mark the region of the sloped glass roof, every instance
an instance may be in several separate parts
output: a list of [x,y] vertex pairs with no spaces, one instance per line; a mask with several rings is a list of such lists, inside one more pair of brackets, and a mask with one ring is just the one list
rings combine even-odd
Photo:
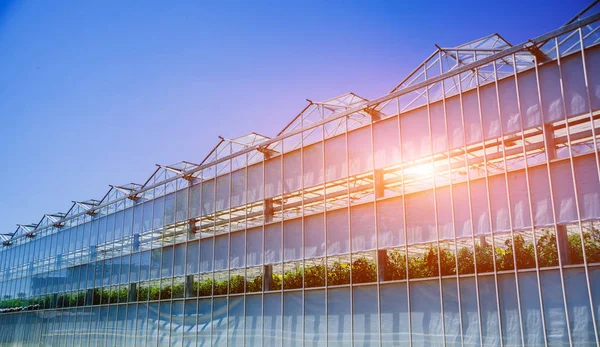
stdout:
[[[221,171],[229,170],[262,160],[271,153],[280,153],[283,141],[278,138],[307,128],[307,133],[315,132],[314,124],[321,122],[325,138],[369,123],[373,120],[407,110],[457,93],[514,73],[532,67],[536,60],[541,63],[547,58],[556,58],[557,48],[562,54],[577,50],[580,44],[579,36],[572,30],[554,39],[543,41],[530,41],[530,45],[521,44],[523,48],[509,54],[497,54],[514,47],[499,34],[493,34],[455,47],[447,48],[436,45],[436,50],[388,94],[370,101],[351,92],[320,102],[308,100],[308,104],[277,136],[277,141],[256,133],[251,133],[231,139],[220,137],[220,141],[199,164],[184,161],[170,165],[159,165],[144,184],[131,183],[119,186],[111,186],[102,199],[74,202],[66,215],[61,213],[44,215],[38,224],[20,225],[14,233],[0,234],[0,241],[7,242],[11,239],[51,226],[78,215],[86,213],[100,205],[105,206],[111,201],[125,200],[120,209],[133,203],[124,198],[135,198],[139,190],[146,190],[141,195],[148,198],[178,189],[183,179],[204,179],[219,175]],[[600,22],[590,21],[580,28],[587,44],[600,42]],[[600,8],[600,1],[595,1],[564,25],[598,14]],[[430,83],[418,90],[416,86],[430,79],[463,67],[460,72],[437,83]],[[387,106],[393,101],[393,94],[405,89],[411,90],[399,94],[400,110],[392,106],[388,112]],[[471,69],[463,69],[467,65],[471,64],[492,57],[493,63],[482,64]],[[227,157],[231,158],[231,164],[222,162]],[[165,187],[150,189],[165,182]],[[340,117],[342,113],[347,117]]]

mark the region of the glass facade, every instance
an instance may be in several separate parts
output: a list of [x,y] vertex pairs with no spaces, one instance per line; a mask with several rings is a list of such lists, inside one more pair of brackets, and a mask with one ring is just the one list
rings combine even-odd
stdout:
[[146,184],[113,187],[101,201],[78,202],[64,215],[45,215],[37,225],[23,225],[0,246],[0,345],[66,345],[347,346],[433,346],[598,345],[600,303],[600,171],[598,150],[600,125],[600,39],[596,15],[539,38],[537,47],[510,47],[497,35],[448,50],[440,50],[393,92],[372,102],[352,94],[310,105],[273,140],[253,133],[233,140],[223,139],[200,165],[184,163],[158,168]]

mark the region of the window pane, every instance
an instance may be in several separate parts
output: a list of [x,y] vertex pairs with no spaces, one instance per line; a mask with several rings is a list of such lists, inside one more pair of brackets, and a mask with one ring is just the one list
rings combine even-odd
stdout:
[[305,216],[304,223],[305,227],[304,234],[304,246],[305,258],[311,258],[320,257],[325,255],[325,249],[324,214],[316,214],[316,215]]
[[302,259],[302,219],[292,219],[284,222],[284,261],[297,260]]
[[301,188],[302,173],[301,160],[301,151],[297,149],[296,151],[287,153],[284,156],[284,192],[286,193],[293,192]]
[[347,253],[350,251],[349,242],[348,213],[347,209],[343,208],[338,210],[331,211],[326,213],[327,223],[327,255],[333,255]]
[[402,160],[407,161],[412,160],[426,156],[430,154],[429,125],[427,111],[424,107],[419,109],[414,110],[401,116]]
[[328,336],[328,346],[338,346],[342,347],[351,344],[351,331],[352,319],[350,310],[351,300],[350,292],[349,288],[337,288],[328,290],[327,314]]
[[284,294],[284,306],[283,310],[284,314],[283,319],[283,346],[303,346],[302,334],[303,300],[302,292],[291,292]]
[[236,207],[245,204],[246,200],[246,168],[235,171],[231,175],[232,179],[232,188],[231,207]]
[[303,153],[304,187],[311,187],[323,183],[324,176],[323,161],[323,146],[321,142],[303,148]]
[[346,177],[348,174],[346,146],[346,137],[342,135],[326,140],[325,143],[325,160],[326,164],[325,175],[326,181],[331,181]]
[[276,223],[265,226],[265,264],[269,264],[274,263],[281,262],[282,258],[281,255],[282,251],[281,230],[281,223]]
[[264,294],[264,315],[263,346],[267,347],[271,346],[273,347],[281,345],[282,331],[282,313],[281,293]]
[[361,344],[368,345],[377,345],[379,342],[379,325],[378,298],[377,287],[373,286],[368,286],[364,287],[357,287],[353,288],[353,335],[355,342],[360,341]]
[[262,226],[257,228],[249,229],[247,232],[247,265],[250,266],[260,265],[263,264],[263,230]]
[[245,263],[245,234],[244,230],[239,232],[230,233],[231,241],[230,268],[236,268],[243,267]]
[[399,130],[399,126],[397,117],[390,117],[390,118],[373,124],[373,134],[375,158],[375,168],[381,168],[397,164],[400,162],[400,151]]
[[349,165],[350,175],[354,175],[366,172],[372,170],[373,166],[373,160],[372,155],[373,155],[371,135],[371,126],[366,126],[348,133],[348,145]]
[[387,346],[394,346],[405,345],[409,343],[409,318],[407,292],[407,287],[406,283],[394,283],[380,286],[381,319],[382,345]]
[[281,183],[282,178],[281,165],[281,157],[276,157],[265,162],[265,186],[264,184],[265,192],[265,198],[270,198],[281,194]]
[[376,245],[375,220],[373,203],[360,205],[351,207],[351,224],[352,246],[353,251],[361,251],[375,249]]
[[214,267],[215,271],[218,270],[224,270],[228,268],[229,248],[229,235],[228,234],[215,237],[215,262]]
[[436,236],[433,195],[432,191],[424,191],[406,196],[406,220],[409,243],[428,241],[434,240]]
[[245,306],[246,304],[245,319],[245,339],[246,345],[251,346],[260,346],[262,342],[262,338],[263,334],[262,329],[262,295],[251,295],[246,297]]
[[411,293],[410,297],[411,305],[411,317],[412,339],[413,346],[419,346],[442,345],[442,335],[439,285],[438,281],[421,281],[411,283],[410,286]]

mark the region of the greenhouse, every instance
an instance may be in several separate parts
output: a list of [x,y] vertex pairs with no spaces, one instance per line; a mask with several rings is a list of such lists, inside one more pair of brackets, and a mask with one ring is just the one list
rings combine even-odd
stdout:
[[311,101],[277,136],[269,137],[254,133],[231,139],[221,137],[212,151],[199,163],[184,162],[158,166],[146,182],[112,186],[103,198],[76,202],[64,213],[46,214],[35,223],[19,225],[15,231],[0,235],[0,345],[348,346],[495,346],[598,345],[600,340],[600,14],[595,3],[557,30],[514,46],[497,33],[456,47],[440,47],[389,93],[370,101],[351,92],[322,102]]

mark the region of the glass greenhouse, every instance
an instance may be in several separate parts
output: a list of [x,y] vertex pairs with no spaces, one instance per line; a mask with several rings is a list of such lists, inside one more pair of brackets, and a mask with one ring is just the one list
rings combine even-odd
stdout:
[[351,93],[321,102],[311,101],[275,138],[252,133],[233,139],[223,138],[200,164],[185,162],[158,167],[145,184],[114,185],[101,200],[76,201],[66,213],[45,214],[38,223],[19,225],[15,232],[0,235],[0,345],[348,346],[492,346],[599,345],[600,301],[600,14],[591,7],[557,30],[513,47],[497,33],[457,47],[439,48],[392,91],[372,101]]

